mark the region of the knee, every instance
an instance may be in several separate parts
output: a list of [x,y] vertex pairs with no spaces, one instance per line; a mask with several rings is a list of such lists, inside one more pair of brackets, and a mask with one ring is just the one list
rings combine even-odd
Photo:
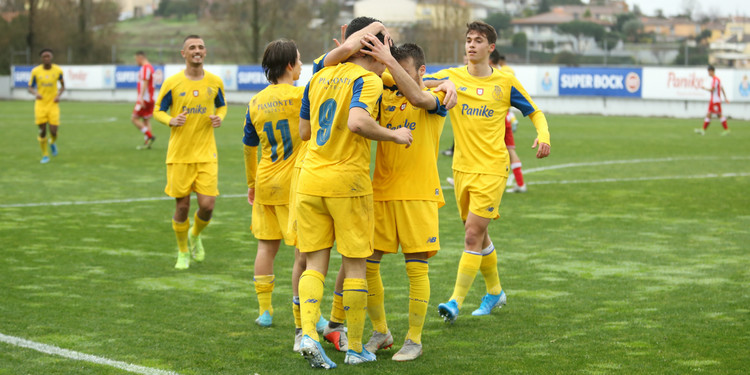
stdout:
[[484,240],[484,230],[478,227],[474,226],[467,226],[465,233],[465,246],[468,248],[473,248],[476,246],[481,246]]

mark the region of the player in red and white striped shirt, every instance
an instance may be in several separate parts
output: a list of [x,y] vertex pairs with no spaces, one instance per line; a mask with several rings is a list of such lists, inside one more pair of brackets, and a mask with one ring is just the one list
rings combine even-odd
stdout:
[[138,93],[135,107],[132,114],[131,119],[132,123],[144,134],[144,144],[137,149],[150,149],[155,139],[151,131],[151,127],[150,120],[153,115],[154,107],[154,69],[143,51],[138,51],[135,55],[136,62],[141,67],[138,75],[137,92]]
[[710,123],[712,114],[715,114],[720,120],[724,129],[721,135],[727,135],[729,131],[726,117],[723,116],[721,104],[722,100],[727,103],[729,103],[726,94],[719,78],[715,74],[715,69],[712,65],[708,65],[708,73],[712,80],[710,88],[703,88],[711,93],[711,96],[709,104],[709,108],[704,121],[703,127],[695,130],[698,134],[704,135],[706,130]]

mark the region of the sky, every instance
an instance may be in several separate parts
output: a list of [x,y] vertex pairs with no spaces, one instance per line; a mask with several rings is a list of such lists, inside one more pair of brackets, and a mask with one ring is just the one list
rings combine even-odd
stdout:
[[698,13],[707,14],[717,14],[723,16],[734,15],[738,14],[741,15],[750,16],[750,1],[746,0],[626,0],[631,9],[636,3],[643,13],[653,17],[656,13],[656,9],[662,9],[665,16],[672,16],[683,12],[686,4],[695,3]]

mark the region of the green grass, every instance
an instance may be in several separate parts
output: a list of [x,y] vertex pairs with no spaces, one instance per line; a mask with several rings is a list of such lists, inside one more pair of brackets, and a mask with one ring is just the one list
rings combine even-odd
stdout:
[[[208,259],[185,272],[174,271],[175,239],[169,222],[175,205],[171,200],[79,205],[12,207],[8,204],[164,197],[167,127],[155,125],[157,140],[154,151],[135,151],[142,138],[128,122],[132,104],[63,102],[58,155],[49,165],[40,165],[31,102],[0,102],[2,166],[0,189],[0,333],[115,360],[188,374],[285,374],[309,370],[306,361],[291,352],[293,333],[290,280],[292,251],[284,246],[276,262],[275,327],[263,330],[252,324],[258,313],[251,278],[256,242],[248,230],[251,210],[243,198],[225,197],[245,193],[241,140],[243,105],[232,105],[225,124],[216,131],[220,158],[220,191],[213,222],[204,233]],[[450,297],[464,237],[451,190],[446,192],[446,206],[440,210],[442,251],[431,260],[432,297],[424,334],[424,356],[413,363],[394,363],[387,351],[375,363],[335,370],[355,374],[476,374],[483,373],[536,374],[683,373],[746,374],[750,349],[750,176],[532,185],[527,195],[504,195],[500,218],[489,227],[499,253],[501,275],[509,305],[485,318],[470,317],[485,290],[479,276],[455,325],[445,325],[437,315],[437,304]],[[580,116],[549,116],[553,142],[552,157],[539,161],[528,148],[535,133],[527,119],[522,119],[516,143],[525,168],[615,160],[674,158],[668,161],[570,167],[527,173],[527,182],[615,179],[750,172],[750,122],[731,121],[732,136],[720,138],[716,121],[703,138],[692,133],[701,120]],[[125,374],[114,368],[52,356],[0,342],[0,374]],[[401,255],[386,257],[382,267],[389,324],[399,346],[407,330],[407,280]],[[439,157],[442,177],[450,174],[450,159]],[[324,344],[333,360],[342,365],[344,356]],[[339,260],[335,258],[326,285],[331,288]],[[445,129],[441,150],[451,144],[450,126]],[[323,313],[330,311],[330,288],[323,302]]]

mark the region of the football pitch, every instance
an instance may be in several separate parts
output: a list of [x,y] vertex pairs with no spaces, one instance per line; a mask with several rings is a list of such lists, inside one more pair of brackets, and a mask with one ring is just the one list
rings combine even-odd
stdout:
[[[500,275],[509,304],[487,317],[471,317],[485,291],[480,273],[455,324],[443,323],[436,306],[450,297],[463,244],[463,232],[452,190],[446,189],[446,205],[440,211],[440,252],[430,260],[431,299],[423,336],[424,355],[414,362],[400,363],[389,360],[402,343],[408,326],[408,284],[402,255],[385,256],[381,269],[386,290],[386,310],[395,348],[378,354],[378,362],[355,366],[343,365],[344,355],[323,344],[339,372],[357,374],[681,374],[686,373],[747,374],[750,355],[750,122],[730,120],[731,135],[720,137],[721,125],[715,120],[704,137],[692,133],[702,120],[549,115],[553,154],[538,161],[530,148],[535,132],[529,120],[521,118],[516,140],[529,185],[529,193],[503,195],[501,216],[489,226],[500,263]],[[219,191],[212,223],[203,233],[207,259],[185,271],[175,271],[176,245],[170,221],[175,203],[163,194],[168,127],[154,123],[157,140],[152,150],[136,151],[142,137],[129,122],[132,104],[62,102],[58,157],[41,166],[31,101],[0,102],[0,146],[2,169],[0,176],[0,374],[287,374],[314,370],[292,348],[294,327],[291,309],[291,270],[293,250],[283,245],[276,262],[273,328],[261,328],[252,323],[259,313],[251,276],[257,243],[249,231],[251,208],[247,203],[242,144],[244,105],[231,105],[226,121],[216,132],[220,164]],[[322,311],[327,318],[339,257],[333,256]],[[450,176],[450,157],[439,156],[441,179]],[[451,144],[451,128],[446,124],[441,150]]]

